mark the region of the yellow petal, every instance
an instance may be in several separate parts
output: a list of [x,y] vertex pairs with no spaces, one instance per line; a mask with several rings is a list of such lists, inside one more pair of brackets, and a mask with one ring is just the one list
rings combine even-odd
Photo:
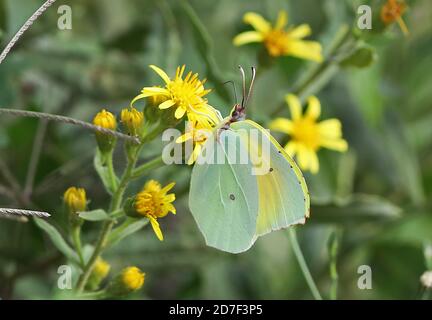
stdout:
[[280,11],[279,11],[275,27],[275,29],[283,29],[286,25],[288,21],[288,19],[287,12],[282,10]]
[[405,23],[403,19],[399,16],[398,16],[396,20],[401,29],[405,36],[408,36],[409,35],[409,31],[408,28]]
[[246,23],[252,25],[252,27],[256,30],[261,33],[266,33],[270,31],[271,27],[270,23],[266,20],[260,15],[256,13],[250,12],[249,12],[244,15],[243,20]]
[[176,197],[174,193],[170,193],[172,194],[165,195],[165,201],[168,203],[175,201]]
[[276,119],[272,121],[269,125],[269,129],[272,130],[282,132],[288,134],[290,134],[292,131],[292,121],[288,119],[282,118],[276,118]]
[[296,27],[288,33],[291,38],[300,39],[308,36],[312,34],[311,29],[309,25],[307,24],[303,24]]
[[176,214],[176,209],[172,204],[168,204],[167,206],[168,210],[174,214]]
[[300,144],[298,144],[297,146],[298,152],[297,150],[297,155],[298,163],[301,169],[306,170],[308,170],[310,167],[310,154],[308,150],[304,145]]
[[167,89],[158,87],[144,87],[141,92],[142,92],[142,94],[147,96],[162,95],[169,95],[169,91]]
[[330,139],[322,138],[320,143],[323,147],[337,151],[341,152],[345,152],[348,148],[348,143],[343,139]]
[[176,143],[182,143],[193,138],[193,136],[191,132],[187,132],[176,139]]
[[256,31],[249,31],[238,34],[233,40],[233,44],[236,46],[240,46],[249,43],[257,42],[261,42],[263,41],[263,37],[262,34]]
[[292,157],[296,154],[298,148],[297,147],[297,143],[293,141],[291,141],[287,143],[284,149],[288,154],[289,155]]
[[150,65],[149,67],[155,71],[164,81],[167,84],[171,82],[171,81],[168,75],[160,68],[154,65]]
[[164,193],[168,192],[170,190],[175,186],[175,182],[172,182],[168,184],[168,185],[161,189],[161,192]]
[[338,119],[330,119],[322,121],[321,121],[318,125],[320,135],[326,138],[332,139],[339,138],[342,136],[341,123]]
[[287,94],[285,97],[287,103],[289,107],[291,113],[291,117],[294,121],[300,119],[301,117],[302,109],[300,101],[296,95],[291,94]]
[[192,165],[197,159],[201,152],[201,148],[202,149],[200,144],[196,144],[196,145],[191,155],[188,160],[187,164],[190,165]]
[[178,107],[175,112],[175,118],[178,119],[182,118],[185,113],[186,113],[186,109],[182,108],[183,107]]
[[156,219],[150,216],[149,219],[153,229],[156,235],[160,241],[163,241],[163,235],[161,230],[159,224]]
[[321,107],[320,102],[317,97],[313,96],[310,96],[308,99],[308,107],[306,112],[306,116],[310,118],[315,120],[319,118],[321,111]]
[[159,105],[159,109],[165,109],[169,108],[174,105],[175,105],[175,102],[172,100],[167,100],[165,101],[160,104]]
[[318,62],[320,62],[323,60],[322,55],[322,48],[319,42],[314,41],[292,40],[289,45],[289,49],[286,53],[286,55],[291,55],[299,58],[311,60]]
[[147,97],[147,95],[141,94],[137,95],[130,103],[130,106],[133,107],[133,105],[136,101],[141,99]]
[[309,164],[311,173],[316,174],[319,170],[319,162],[318,157],[316,152],[312,150],[309,150]]

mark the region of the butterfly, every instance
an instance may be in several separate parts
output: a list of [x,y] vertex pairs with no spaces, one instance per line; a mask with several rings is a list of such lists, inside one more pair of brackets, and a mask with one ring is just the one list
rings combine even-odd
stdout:
[[252,66],[252,78],[246,95],[246,77],[243,69],[239,67],[241,72],[243,85],[243,97],[241,103],[234,106],[229,117],[223,119],[206,141],[192,171],[189,198],[189,206],[193,216],[208,246],[230,253],[240,253],[249,249],[259,237],[270,232],[298,224],[304,224],[309,216],[310,208],[310,198],[304,177],[294,161],[271,135],[268,131],[254,121],[246,119],[246,107],[251,94],[257,70]]

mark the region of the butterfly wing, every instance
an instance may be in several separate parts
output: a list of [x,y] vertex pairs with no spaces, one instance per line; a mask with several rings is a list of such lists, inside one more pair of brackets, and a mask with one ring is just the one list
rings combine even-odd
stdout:
[[[236,157],[240,158],[240,154],[247,154],[247,150],[238,135],[233,130],[221,130],[219,136],[209,138],[204,145],[202,153],[195,163],[192,173],[189,197],[189,205],[194,218],[208,245],[227,252],[236,253],[242,252],[250,248],[255,239],[258,210],[258,185],[255,176],[251,175],[251,164],[241,164],[233,158],[233,150]],[[201,163],[209,159],[216,159],[220,160],[215,163]],[[224,164],[219,164],[223,160]]]
[[[238,122],[232,124],[231,127],[243,140],[248,147],[248,151],[251,157],[257,154],[259,155],[261,169],[266,168],[264,174],[255,175],[258,186],[259,206],[256,230],[256,236],[260,236],[275,230],[288,227],[297,224],[303,224],[309,216],[310,202],[309,194],[307,188],[304,178],[300,170],[296,164],[268,131],[253,121],[246,120]],[[256,135],[256,139],[251,139],[251,134],[252,130]]]

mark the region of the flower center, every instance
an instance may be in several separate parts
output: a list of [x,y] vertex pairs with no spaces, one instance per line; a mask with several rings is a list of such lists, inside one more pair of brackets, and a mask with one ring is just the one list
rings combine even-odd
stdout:
[[149,191],[151,192],[146,192],[138,197],[137,201],[136,206],[137,211],[146,215],[156,218],[162,215],[163,214],[163,210],[164,202],[162,197],[157,192],[153,192]]
[[293,139],[301,143],[310,149],[315,151],[319,149],[320,145],[320,136],[318,126],[314,120],[306,117],[298,120],[293,123],[294,128],[293,128],[292,132]]
[[188,75],[185,80],[178,78],[174,80],[167,84],[167,88],[170,92],[171,98],[175,103],[176,105],[184,108],[188,110],[198,107],[206,101],[201,96],[202,94],[199,89],[203,87],[202,86],[201,81],[197,80],[197,75],[193,76],[192,78]]
[[266,36],[264,42],[267,49],[272,56],[279,56],[284,55],[287,51],[290,38],[289,37],[286,31],[278,29],[272,29]]

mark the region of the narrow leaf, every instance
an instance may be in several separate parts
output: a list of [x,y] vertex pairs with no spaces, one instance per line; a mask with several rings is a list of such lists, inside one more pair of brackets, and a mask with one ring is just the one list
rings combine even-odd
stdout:
[[126,237],[138,231],[146,225],[148,224],[149,220],[144,218],[142,219],[138,219],[128,218],[124,223],[115,229],[113,231],[110,235],[108,239],[108,245],[110,246],[115,244]]
[[46,232],[46,233],[50,238],[56,248],[61,252],[69,259],[74,262],[78,264],[79,260],[77,255],[74,251],[66,242],[62,236],[55,227],[47,222],[40,218],[34,218],[36,225],[41,229]]
[[82,219],[89,221],[101,221],[110,219],[110,218],[106,212],[102,209],[96,209],[96,210],[80,212],[79,215]]

